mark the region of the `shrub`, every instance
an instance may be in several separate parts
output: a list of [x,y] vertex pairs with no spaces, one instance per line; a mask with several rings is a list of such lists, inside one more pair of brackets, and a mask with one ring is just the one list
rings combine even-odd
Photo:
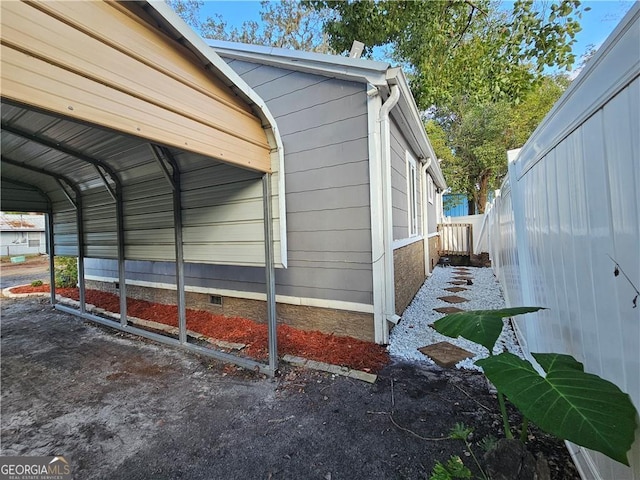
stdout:
[[34,280],[36,281],[32,281],[30,285],[33,287],[39,287],[43,285],[43,281],[39,280]]
[[55,257],[55,286],[59,288],[66,288],[75,287],[77,284],[78,274],[77,265],[77,261],[75,257],[67,257],[64,256],[60,257]]

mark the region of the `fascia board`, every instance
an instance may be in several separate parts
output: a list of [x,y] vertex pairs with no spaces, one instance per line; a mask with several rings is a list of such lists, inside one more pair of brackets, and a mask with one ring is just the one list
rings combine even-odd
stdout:
[[221,56],[239,60],[259,62],[261,64],[303,72],[327,77],[372,84],[377,87],[386,86],[386,72],[389,67],[388,63],[356,59],[334,55],[320,54],[309,52],[302,52],[279,48],[248,45],[238,43],[206,40],[207,44]]
[[398,106],[401,114],[409,128],[411,136],[410,142],[423,159],[431,158],[432,162],[428,169],[436,185],[442,190],[447,188],[445,180],[441,170],[434,150],[426,134],[425,127],[403,71],[398,68],[390,72],[400,89],[401,95]]
[[208,46],[202,38],[194,31],[163,1],[153,1],[141,2],[144,9],[149,13],[169,32],[183,45],[191,51],[203,64],[203,68],[211,70],[228,86],[233,88],[245,101],[258,107],[255,113],[275,129],[275,122],[268,111],[264,102],[234,70]]

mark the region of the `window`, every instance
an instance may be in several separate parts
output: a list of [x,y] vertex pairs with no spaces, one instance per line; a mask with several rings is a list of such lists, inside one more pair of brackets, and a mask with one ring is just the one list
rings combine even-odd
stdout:
[[419,235],[418,214],[417,171],[416,160],[406,151],[407,177],[408,221],[409,237]]
[[40,247],[40,232],[28,232],[27,234],[28,242],[28,246],[31,247]]
[[432,177],[428,174],[427,173],[428,193],[428,202],[432,204],[434,203],[434,191],[435,189]]

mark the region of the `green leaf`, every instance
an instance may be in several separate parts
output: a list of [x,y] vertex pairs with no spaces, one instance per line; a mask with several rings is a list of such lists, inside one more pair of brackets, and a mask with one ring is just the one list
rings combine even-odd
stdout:
[[441,334],[454,338],[461,336],[469,340],[484,346],[491,352],[503,328],[503,318],[535,312],[544,308],[540,307],[516,307],[494,310],[483,310],[460,312],[448,315],[434,322],[433,327]]
[[621,463],[629,465],[626,454],[634,441],[637,413],[628,395],[620,390],[616,385],[593,374],[585,373],[582,365],[571,356],[558,354],[532,354],[546,373],[545,377],[541,376],[529,362],[509,353],[502,354],[476,361],[489,379],[524,415],[545,431],[558,437],[600,452]]
[[455,455],[450,457],[446,464],[443,464],[437,460],[429,480],[443,480],[466,479],[470,479],[472,476],[471,472],[464,464],[460,457]]

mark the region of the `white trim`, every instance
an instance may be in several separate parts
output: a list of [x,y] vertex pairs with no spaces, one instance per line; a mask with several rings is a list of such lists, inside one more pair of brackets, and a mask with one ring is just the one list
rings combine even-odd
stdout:
[[415,159],[407,149],[405,153],[407,198],[408,237],[414,237],[419,235],[418,214],[418,208],[419,204],[418,195],[418,174],[417,163]]
[[425,276],[429,276],[431,271],[430,256],[430,248],[428,238],[429,238],[428,229],[428,220],[427,187],[426,177],[429,177],[428,169],[432,162],[432,158],[430,157],[421,165],[420,172],[420,176],[422,188],[421,193],[421,203],[423,211],[422,220],[422,235],[424,240],[423,249],[423,259]]
[[383,215],[383,206],[381,193],[382,187],[382,172],[381,143],[379,117],[382,101],[377,91],[372,94],[367,94],[368,151],[369,159],[369,171],[371,234],[372,262],[372,277],[374,313],[374,322],[375,340],[383,342],[384,337],[385,313],[385,264],[384,229],[382,221]]
[[[374,309],[373,305],[342,301],[280,295],[276,295],[276,303],[323,308],[364,313],[374,313]],[[215,295],[252,300],[266,301],[266,294],[257,292],[242,291],[214,288],[191,286],[186,285],[185,291],[196,293]],[[176,285],[170,283],[152,282],[127,279],[125,284],[136,286],[169,290],[176,291]],[[109,283],[114,283],[118,282],[118,278],[114,277],[106,277],[102,276],[86,275],[84,279]]]
[[[385,297],[384,306],[384,316],[385,320],[392,318],[395,314],[395,294],[393,246],[393,211],[392,207],[391,158],[390,112],[396,105],[400,97],[400,90],[397,85],[391,85],[391,94],[381,106],[378,119],[381,140],[380,145],[382,187],[378,193],[382,198],[382,217],[377,220],[382,223],[384,242],[384,293]],[[388,322],[384,321],[380,327],[382,331],[382,336],[376,336],[376,343],[385,344],[389,342],[389,327]]]
[[434,233],[429,233],[427,236],[427,238],[431,238],[433,237],[440,236],[440,233],[438,232],[432,232]]
[[394,240],[392,247],[393,250],[396,250],[417,242],[424,240],[424,236],[422,235],[417,235],[415,236],[398,240]]
[[434,192],[435,188],[433,180],[433,178],[427,173],[426,178],[427,176],[427,193],[428,203],[433,204],[434,204]]

